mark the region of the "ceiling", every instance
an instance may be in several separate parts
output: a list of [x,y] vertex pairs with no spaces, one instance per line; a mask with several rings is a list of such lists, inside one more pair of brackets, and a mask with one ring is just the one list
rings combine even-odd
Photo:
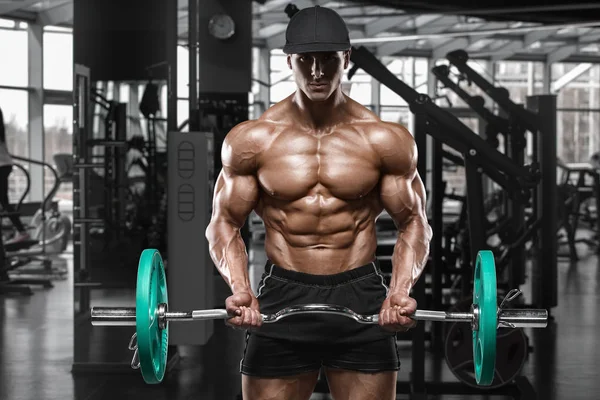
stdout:
[[[487,0],[484,6],[481,0],[426,0],[422,1],[400,0],[374,0],[370,1],[348,0],[339,1],[323,0],[261,0],[253,2],[253,37],[255,45],[272,49],[282,48],[285,40],[285,29],[288,19],[284,9],[290,2],[300,8],[318,5],[334,8],[346,21],[354,45],[368,46],[378,57],[395,56],[417,56],[443,58],[448,51],[465,48],[472,58],[482,58],[494,61],[507,59],[558,62],[600,62],[600,2],[574,0],[572,3],[535,0],[513,1]],[[0,17],[39,22],[44,25],[71,26],[73,17],[73,0],[0,0]],[[179,0],[179,32],[182,42],[187,38],[187,0]]]

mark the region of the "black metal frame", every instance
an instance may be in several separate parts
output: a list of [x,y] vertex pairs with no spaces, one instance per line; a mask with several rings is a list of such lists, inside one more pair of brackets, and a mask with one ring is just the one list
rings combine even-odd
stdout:
[[[520,165],[524,165],[525,159],[526,133],[515,118],[506,118],[495,114],[486,107],[483,97],[470,95],[457,83],[450,79],[450,67],[446,65],[438,65],[431,69],[435,77],[447,88],[453,91],[464,101],[482,118],[486,121],[485,138],[495,149],[499,146],[498,135],[503,135],[504,141],[505,153]],[[513,242],[515,235],[523,235],[528,225],[525,221],[525,204],[510,198],[505,203],[505,213],[506,219],[501,228],[507,233],[500,236],[503,242],[505,238],[511,241],[506,251],[503,255],[503,259],[498,262],[498,266],[502,271],[505,262],[509,263],[507,286],[514,289],[525,282],[525,246],[523,241]]]
[[[522,132],[526,130],[532,133],[532,140],[535,150],[532,162],[539,171],[540,178],[532,192],[533,216],[517,234],[519,238],[511,250],[516,249],[515,260],[524,264],[524,252],[522,244],[531,238],[534,244],[533,273],[533,303],[536,307],[549,309],[557,306],[557,239],[556,234],[558,223],[556,214],[557,204],[557,188],[556,99],[555,95],[528,96],[526,107],[512,101],[506,88],[496,86],[474,70],[468,64],[469,56],[465,50],[457,50],[447,54],[445,58],[472,82],[478,86],[508,114],[509,127],[519,127],[513,132]],[[523,143],[524,139],[517,136],[507,149],[518,164],[524,161]],[[522,207],[516,207],[511,210],[516,219],[525,215]]]

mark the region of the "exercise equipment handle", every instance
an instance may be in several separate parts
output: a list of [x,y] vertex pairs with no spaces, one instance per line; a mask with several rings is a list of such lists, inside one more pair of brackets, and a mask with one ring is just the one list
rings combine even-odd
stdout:
[[[263,323],[273,323],[293,315],[318,314],[327,314],[344,316],[363,324],[379,324],[379,314],[369,315],[362,315],[342,306],[323,304],[307,304],[288,307],[281,310],[274,314],[267,315],[263,314]],[[543,328],[547,326],[548,312],[542,309],[507,309],[499,311],[498,322],[500,327],[523,328]],[[136,326],[136,308],[93,307],[91,311],[92,326]],[[474,312],[453,312],[418,310],[410,317],[414,320],[448,322],[474,322],[475,316]],[[220,319],[226,319],[231,317],[225,309],[209,309],[205,310],[196,310],[189,312],[178,312],[166,311],[165,316],[167,321],[190,321]]]

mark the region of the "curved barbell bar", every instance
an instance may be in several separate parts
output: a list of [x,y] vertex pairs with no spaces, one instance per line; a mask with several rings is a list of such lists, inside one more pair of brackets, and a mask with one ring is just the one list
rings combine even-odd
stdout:
[[[379,324],[379,315],[361,315],[346,307],[342,306],[326,304],[306,304],[287,307],[274,314],[262,314],[263,323],[273,323],[294,315],[317,314],[328,314],[348,317],[362,324]],[[543,309],[502,309],[498,308],[498,325],[514,328],[543,328],[547,326],[548,312]],[[93,307],[91,311],[92,326],[112,326],[135,325],[136,317],[136,308],[125,308]],[[193,321],[219,319],[227,319],[233,317],[224,309],[195,310],[190,312],[171,312],[167,310],[166,304],[160,304],[158,319],[164,327],[166,321]],[[411,319],[423,321],[468,322],[477,325],[477,310],[473,308],[472,312],[453,312],[418,310],[410,316]]]

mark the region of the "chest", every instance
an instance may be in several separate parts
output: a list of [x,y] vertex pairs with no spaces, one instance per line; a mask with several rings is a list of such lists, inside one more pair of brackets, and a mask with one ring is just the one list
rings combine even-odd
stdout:
[[359,135],[333,133],[325,136],[299,135],[288,135],[274,142],[261,158],[261,167],[258,172],[259,181],[264,190],[274,197],[287,200],[294,200],[304,196],[328,193],[336,197],[346,199],[355,199],[365,196],[378,184],[380,176],[378,158],[367,142]]

